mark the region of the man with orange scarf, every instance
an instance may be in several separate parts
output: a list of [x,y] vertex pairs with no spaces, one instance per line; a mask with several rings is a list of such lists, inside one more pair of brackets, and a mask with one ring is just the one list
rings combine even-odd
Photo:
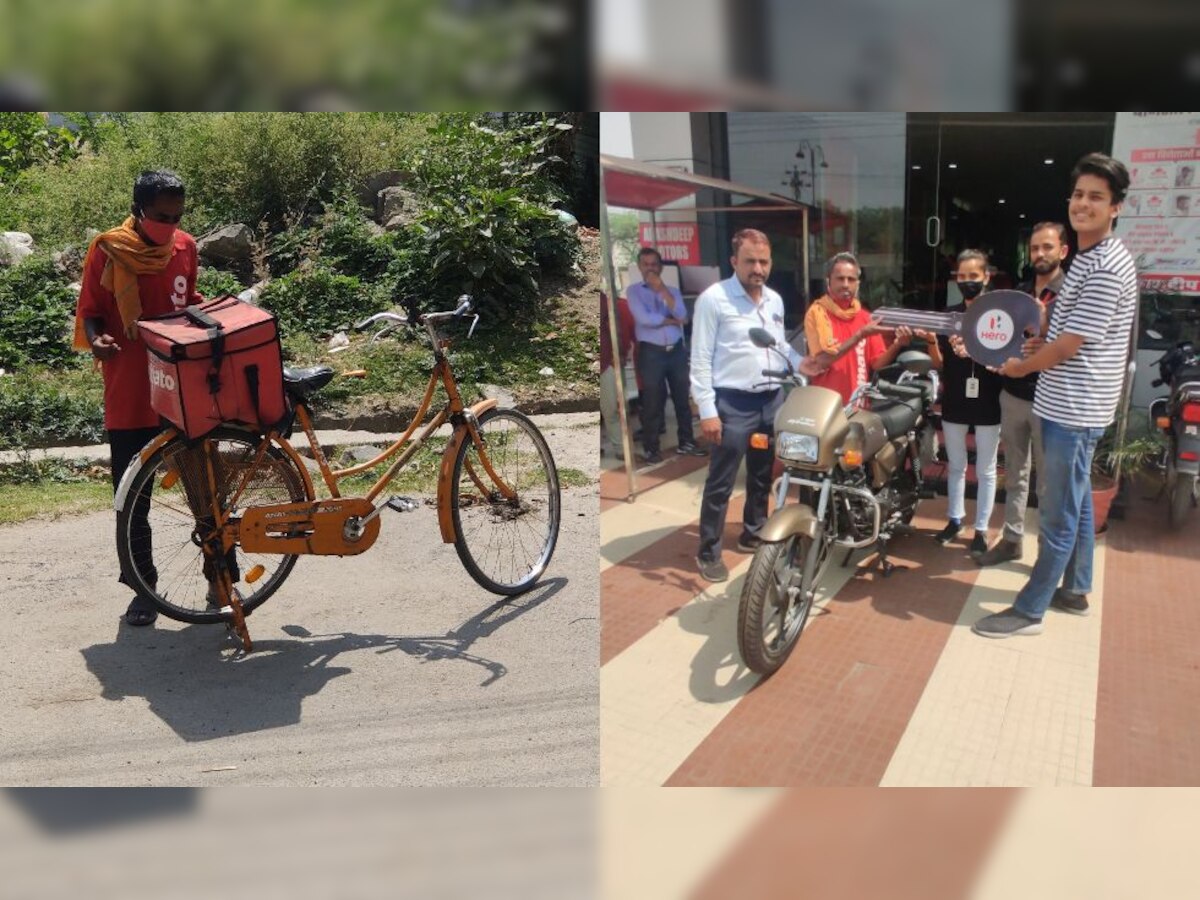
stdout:
[[861,273],[857,260],[851,253],[841,252],[831,258],[826,267],[827,294],[814,301],[806,314],[804,326],[809,354],[815,356],[822,351],[835,354],[852,348],[833,363],[825,373],[810,379],[810,384],[836,390],[846,403],[857,387],[870,379],[870,372],[879,370],[893,363],[900,352],[910,344],[914,336],[926,339],[936,364],[940,366],[935,341],[931,335],[902,326],[895,330],[895,340],[887,347],[880,333],[886,329],[873,323],[869,311],[863,308],[857,296]]
[[[138,318],[167,314],[203,299],[196,289],[198,266],[195,239],[177,227],[184,212],[185,188],[179,176],[167,171],[144,171],[134,181],[132,214],[122,225],[98,235],[89,246],[76,313],[75,348],[90,351],[103,368],[105,424],[109,436],[114,490],[135,454],[160,431],[159,418],[151,406],[147,351],[135,328]],[[153,568],[148,517],[149,497],[135,501],[135,557]],[[135,595],[127,610],[124,621],[133,626],[151,625],[158,614],[151,605]],[[143,572],[149,582],[156,581],[156,572]]]

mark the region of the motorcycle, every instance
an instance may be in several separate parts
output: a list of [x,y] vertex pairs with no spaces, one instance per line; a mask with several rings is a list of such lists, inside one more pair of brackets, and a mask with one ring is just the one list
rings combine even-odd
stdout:
[[[1197,504],[1200,469],[1200,356],[1191,342],[1185,340],[1156,361],[1161,377],[1152,381],[1152,387],[1169,386],[1169,396],[1155,399],[1149,406],[1149,417],[1166,435],[1168,443],[1161,466],[1164,472],[1164,490],[1169,494],[1168,519],[1171,528],[1179,527],[1190,509]],[[1147,332],[1156,339],[1158,334]]]
[[[883,577],[889,577],[895,567],[886,557],[889,539],[908,528],[920,500],[934,496],[923,484],[922,470],[936,456],[936,437],[930,414],[937,396],[938,378],[928,354],[906,350],[896,361],[904,371],[894,382],[883,380],[861,385],[844,405],[837,391],[809,385],[805,377],[796,372],[767,330],[751,329],[750,338],[757,346],[774,350],[786,362],[783,370],[763,370],[764,377],[791,387],[774,422],[774,454],[784,471],[774,485],[775,510],[764,526],[742,590],[738,614],[738,643],[742,658],[751,670],[765,676],[777,671],[791,653],[809,617],[818,586],[838,551],[845,550],[844,566],[855,549],[874,545]],[[869,400],[870,408],[859,408],[862,399]]]

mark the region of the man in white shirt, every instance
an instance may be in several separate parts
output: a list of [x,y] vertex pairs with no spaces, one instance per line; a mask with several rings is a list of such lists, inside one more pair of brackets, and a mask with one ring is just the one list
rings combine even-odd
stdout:
[[766,520],[773,462],[772,451],[748,447],[753,433],[773,434],[774,417],[784,398],[778,384],[762,375],[764,369],[780,369],[783,365],[776,351],[755,347],[749,336],[750,328],[762,328],[771,333],[794,367],[809,377],[823,370],[814,360],[802,357],[784,338],[784,304],[779,294],[765,285],[771,269],[771,247],[765,233],[745,228],[734,235],[732,263],[735,275],[710,287],[700,295],[694,308],[690,368],[692,394],[699,410],[701,432],[713,449],[701,506],[700,541],[697,562],[701,576],[711,582],[723,582],[729,577],[721,555],[727,508],[743,456],[747,467],[743,530],[737,545],[741,552],[752,552],[760,542],[758,534]]

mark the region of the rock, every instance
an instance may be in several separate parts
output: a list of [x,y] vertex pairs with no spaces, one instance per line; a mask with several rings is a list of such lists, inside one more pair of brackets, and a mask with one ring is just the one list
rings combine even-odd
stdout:
[[552,376],[555,374],[553,368],[549,367],[545,367],[540,370],[538,374],[542,376]]
[[344,331],[339,331],[331,338],[328,344],[328,350],[333,351],[347,348],[350,344],[349,338]]
[[368,462],[376,458],[381,452],[380,448],[364,445],[347,448],[344,452],[346,456],[353,460],[354,464],[360,464]]
[[508,390],[499,386],[490,384],[483,384],[478,386],[484,398],[496,400],[501,407],[511,407],[516,405],[515,396]]
[[0,264],[9,266],[18,264],[34,252],[34,242],[32,236],[26,232],[0,232]]
[[249,271],[252,267],[252,243],[255,233],[246,225],[238,223],[219,228],[197,239],[197,249],[202,262],[238,272]]
[[52,253],[52,259],[57,269],[69,278],[76,281],[81,279],[88,245],[67,247],[63,250]]
[[411,179],[411,174],[397,170],[389,170],[370,175],[358,191],[358,199],[362,205],[370,208],[377,209],[377,197],[380,191],[388,187],[399,186],[408,183]]
[[[387,230],[392,230],[409,225],[417,218],[420,206],[417,196],[411,191],[399,186],[390,186],[379,191],[376,204],[376,220],[384,225]],[[396,219],[402,220],[397,224]]]

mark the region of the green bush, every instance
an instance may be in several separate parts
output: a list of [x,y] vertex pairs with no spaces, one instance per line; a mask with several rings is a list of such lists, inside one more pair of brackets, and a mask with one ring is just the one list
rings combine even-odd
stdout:
[[38,368],[24,371],[18,376],[0,377],[0,446],[9,447],[34,446],[53,441],[76,442],[80,444],[92,444],[104,441],[103,410],[103,388],[99,374],[92,371],[90,358],[80,355],[78,361],[57,370]]
[[188,203],[182,227],[196,235],[233,222],[267,223],[274,233],[320,211],[324,204],[356,188],[372,173],[397,167],[411,155],[431,117],[424,115],[355,113],[124,113],[105,123],[102,142],[75,158],[32,165],[21,172],[11,193],[0,193],[0,222],[30,232],[39,243],[55,246],[83,241],[86,228],[106,229],[120,223],[129,213],[134,178],[144,169],[169,168],[180,174],[188,189]]
[[380,293],[365,285],[357,278],[340,274],[325,267],[318,267],[306,270],[298,270],[268,284],[260,302],[277,316],[283,333],[329,334],[349,327],[356,321],[386,307],[386,301]]
[[330,204],[325,213],[321,235],[320,254],[322,261],[344,274],[374,280],[384,275],[395,258],[397,252],[395,242],[390,235],[373,233],[356,201],[350,199]]
[[427,203],[410,234],[399,242],[398,258],[392,269],[403,294],[420,298],[424,307],[444,305],[461,292],[473,293],[491,315],[508,320],[519,320],[537,315],[531,303],[537,297],[539,276],[569,270],[579,258],[580,247],[573,229],[561,221],[553,207],[561,201],[562,160],[545,152],[554,137],[569,126],[550,118],[507,129],[492,128],[465,114],[441,117],[413,162],[416,185]]
[[197,278],[197,289],[207,300],[226,293],[239,294],[245,287],[236,276],[228,272],[210,267],[200,267]]
[[76,296],[49,257],[34,256],[13,267],[0,270],[0,367],[9,369],[20,368],[33,364],[52,364],[72,356],[68,331],[68,320],[75,308]]

